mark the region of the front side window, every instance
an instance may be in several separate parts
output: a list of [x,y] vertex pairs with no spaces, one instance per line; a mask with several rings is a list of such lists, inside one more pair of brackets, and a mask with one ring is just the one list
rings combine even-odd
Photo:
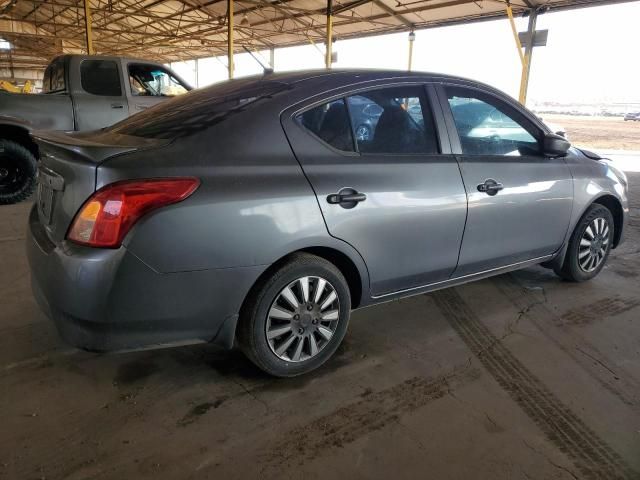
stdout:
[[80,71],[82,88],[88,93],[101,96],[121,96],[122,92],[120,82],[120,77],[118,67],[115,61],[107,60],[84,60],[81,64]]
[[347,98],[350,116],[357,142],[358,150],[363,153],[398,154],[438,154],[437,138],[432,116],[427,106],[423,87],[411,87],[397,87],[380,89],[358,94]]
[[346,151],[353,151],[354,149],[351,129],[348,115],[344,99],[339,99],[316,107],[306,111],[297,117],[298,122],[326,143],[339,150]]
[[136,64],[132,64],[128,66],[129,75],[129,79],[132,95],[139,96],[171,97],[186,93],[188,89],[167,71],[155,65]]
[[516,117],[508,106],[498,100],[484,93],[457,87],[446,87],[448,100],[460,140],[463,154],[470,155],[493,155],[506,156],[539,155],[540,149],[538,141],[529,129],[523,126],[524,122]]

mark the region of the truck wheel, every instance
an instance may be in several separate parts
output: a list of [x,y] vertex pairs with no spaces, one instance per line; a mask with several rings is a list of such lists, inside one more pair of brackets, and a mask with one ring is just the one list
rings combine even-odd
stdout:
[[0,139],[0,205],[5,204],[12,204],[20,202],[28,198],[34,191],[37,166],[37,161],[33,154],[27,149],[21,145],[13,141],[4,139]]

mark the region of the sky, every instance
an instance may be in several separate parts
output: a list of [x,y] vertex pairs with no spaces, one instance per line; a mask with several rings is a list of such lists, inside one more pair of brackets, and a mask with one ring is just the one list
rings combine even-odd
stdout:
[[[630,3],[543,14],[538,17],[537,30],[549,29],[547,46],[534,48],[528,98],[530,103],[548,102],[579,103],[640,103],[640,0]],[[520,79],[520,62],[508,19],[504,19],[456,26],[417,30],[414,46],[413,69],[457,75],[485,82],[517,98]],[[334,42],[334,50],[339,53],[335,68],[377,68],[406,69],[408,58],[408,32]],[[324,67],[323,46],[305,46],[275,49],[275,71],[281,71]],[[205,85],[227,79],[226,57],[200,59],[198,67],[198,86]],[[247,54],[235,55],[236,77],[261,73],[261,67]],[[186,80],[195,85],[194,61],[171,65]],[[517,18],[518,31],[526,30],[527,19]],[[264,63],[268,64],[269,52],[260,52]]]

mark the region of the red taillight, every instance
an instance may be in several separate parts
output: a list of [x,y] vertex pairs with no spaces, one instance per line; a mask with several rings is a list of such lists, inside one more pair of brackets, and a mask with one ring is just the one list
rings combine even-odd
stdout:
[[66,238],[76,243],[94,247],[117,248],[133,225],[144,215],[152,210],[182,201],[191,195],[199,185],[199,180],[195,178],[171,178],[167,179],[145,179],[119,182],[108,185],[95,192],[85,203],[77,214]]

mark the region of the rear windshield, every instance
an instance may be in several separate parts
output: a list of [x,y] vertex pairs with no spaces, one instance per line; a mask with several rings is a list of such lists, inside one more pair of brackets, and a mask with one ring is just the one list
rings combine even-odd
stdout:
[[156,106],[133,116],[106,129],[106,131],[124,135],[148,138],[171,139],[187,136],[210,127],[220,122],[234,114],[245,110],[260,101],[269,98],[278,93],[289,88],[288,84],[261,79],[245,79],[231,81],[192,91],[188,93],[163,102]]

